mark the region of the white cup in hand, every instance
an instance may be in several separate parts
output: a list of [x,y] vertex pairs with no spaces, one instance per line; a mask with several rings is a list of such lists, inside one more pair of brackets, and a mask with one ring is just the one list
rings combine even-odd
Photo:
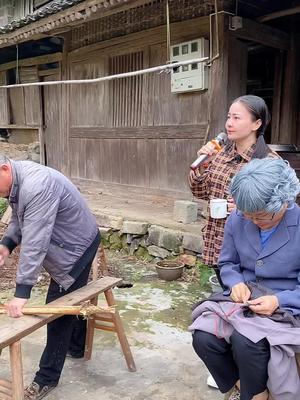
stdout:
[[210,201],[210,214],[211,218],[218,219],[222,219],[227,217],[227,200],[225,199],[213,199],[211,200]]

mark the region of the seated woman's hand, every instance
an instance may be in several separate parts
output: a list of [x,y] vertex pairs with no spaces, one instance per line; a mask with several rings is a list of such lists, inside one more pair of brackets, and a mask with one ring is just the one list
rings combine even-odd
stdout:
[[251,293],[249,289],[246,285],[246,284],[242,282],[237,284],[232,287],[230,296],[234,302],[240,303],[244,303],[249,300]]
[[274,295],[266,295],[268,296],[263,296],[258,298],[254,300],[248,301],[249,307],[252,311],[258,314],[267,315],[272,315],[274,312],[279,306],[278,298]]

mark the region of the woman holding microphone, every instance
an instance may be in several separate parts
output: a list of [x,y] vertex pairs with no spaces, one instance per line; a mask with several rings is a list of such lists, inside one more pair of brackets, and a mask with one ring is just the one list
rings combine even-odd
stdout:
[[[225,127],[228,138],[226,146],[219,152],[215,149],[215,145],[211,142],[207,143],[198,151],[198,155],[208,155],[205,165],[203,162],[197,169],[189,173],[189,184],[192,192],[195,197],[200,199],[209,201],[213,199],[226,199],[228,203],[228,214],[234,209],[235,205],[229,193],[229,186],[232,178],[241,168],[246,163],[255,158],[278,157],[266,144],[264,137],[265,130],[270,120],[269,111],[263,99],[257,96],[251,95],[245,95],[234,100],[229,109]],[[203,263],[210,267],[214,268],[220,283],[221,282],[217,264],[223,240],[226,218],[217,219],[209,216],[208,222],[205,228],[204,235],[204,246],[202,255]]]

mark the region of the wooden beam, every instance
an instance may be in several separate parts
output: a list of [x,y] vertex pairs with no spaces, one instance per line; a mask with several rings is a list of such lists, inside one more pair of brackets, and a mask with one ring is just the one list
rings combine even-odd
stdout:
[[0,129],[8,129],[15,130],[19,129],[26,130],[38,130],[40,127],[40,125],[25,125],[11,124],[3,125],[5,124],[0,124]]
[[99,139],[127,139],[129,138],[136,139],[200,139],[205,137],[206,124],[200,124],[198,125],[176,125],[160,126],[138,127],[117,127],[113,128],[105,127],[70,127],[70,138]]
[[243,19],[243,28],[232,31],[232,35],[240,39],[256,42],[266,46],[271,47],[282,50],[290,50],[290,38],[288,34],[279,30],[257,22],[244,18]]
[[[59,52],[51,54],[24,59],[18,61],[18,65],[19,67],[26,66],[30,66],[34,65],[51,63],[61,61],[62,57],[62,53]],[[16,67],[16,61],[13,61],[8,63],[2,64],[0,64],[0,71],[5,71]]]
[[[219,55],[213,62],[210,68],[210,84],[208,110],[209,115],[208,118],[208,135],[206,139],[210,139],[216,136],[220,131],[224,130],[225,118],[228,108],[228,84],[229,66],[228,62],[229,40],[229,30],[228,32],[229,20],[228,15],[222,14],[218,14],[219,38]],[[213,55],[215,52],[216,42],[214,40],[213,47]],[[212,25],[214,30],[215,18]]]
[[56,74],[60,73],[61,69],[59,68],[52,68],[54,69],[50,69],[38,71],[38,74],[40,77],[52,75],[56,75]]
[[[112,50],[115,54],[124,52],[124,50],[129,48],[132,50],[134,47],[143,48],[148,45],[165,42],[165,26],[157,26],[159,27],[152,28],[139,32],[129,34],[125,36],[113,38],[96,43],[73,50],[69,54],[70,61],[91,58],[89,54],[101,49],[101,55],[105,51],[111,54]],[[209,18],[207,17],[199,17],[191,20],[179,22],[171,23],[171,32],[172,30],[171,44],[175,44],[179,41],[187,41],[199,36],[203,36],[208,38],[209,32]]]
[[[19,43],[25,41],[33,39],[38,32],[50,32],[55,35],[53,31],[55,28],[59,28],[66,25],[70,27],[96,18],[100,18],[146,4],[151,2],[153,0],[121,0],[114,4],[108,3],[104,3],[103,0],[89,0],[91,1],[86,1],[50,16],[41,19],[35,22],[29,24],[10,33],[0,35],[0,47],[5,47],[13,43],[14,41]],[[90,10],[90,8],[97,6],[100,12],[92,12],[88,15],[86,15],[86,10]],[[71,15],[76,15],[76,19],[72,22]],[[82,15],[81,19],[78,18]]]
[[258,17],[257,20],[259,22],[264,22],[288,16],[293,15],[300,13],[300,6],[296,6],[296,7],[286,9],[275,12]]

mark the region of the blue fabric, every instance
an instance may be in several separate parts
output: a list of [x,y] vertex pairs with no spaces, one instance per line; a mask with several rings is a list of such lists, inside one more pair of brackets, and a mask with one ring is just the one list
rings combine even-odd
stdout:
[[236,284],[249,281],[258,282],[262,285],[273,290],[278,298],[280,307],[291,311],[295,314],[300,314],[300,209],[297,204],[291,209],[287,209],[283,218],[265,245],[266,246],[262,246],[259,229],[252,221],[245,219],[241,212],[232,212],[225,225],[224,239],[219,261],[219,267],[221,270],[221,278],[225,286],[230,289]]
[[261,230],[260,228],[260,234],[261,244],[263,248],[265,246],[267,242],[270,238],[277,228],[277,226],[274,227],[268,230]]

